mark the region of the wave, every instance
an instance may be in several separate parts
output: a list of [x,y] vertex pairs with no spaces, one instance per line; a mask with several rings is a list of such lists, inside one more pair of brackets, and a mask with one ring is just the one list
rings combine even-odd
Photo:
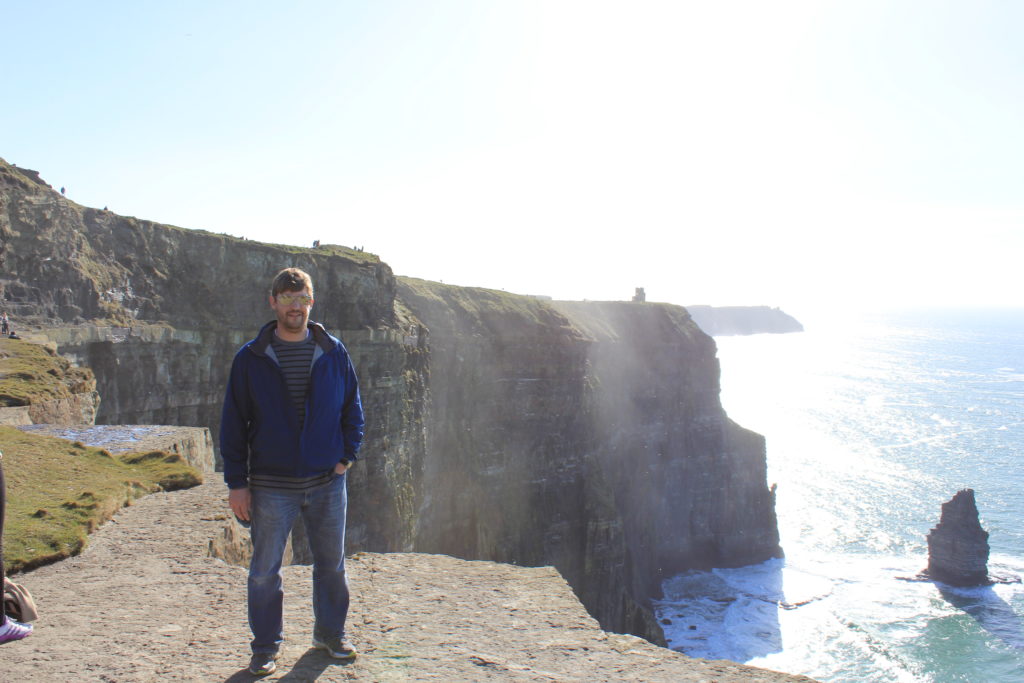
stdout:
[[1024,468],[1020,468],[1024,435],[1019,406],[1024,394],[1024,341],[1018,319],[997,329],[978,324],[942,327],[930,319],[924,332],[906,319],[896,332],[882,325],[826,336],[811,329],[799,338],[726,340],[719,344],[723,402],[733,419],[766,435],[769,481],[778,482],[777,513],[787,559],[747,568],[699,573],[666,581],[658,611],[671,646],[694,656],[725,658],[830,681],[1024,681],[1024,587],[1020,583],[954,592],[932,582],[908,583],[896,578],[916,574],[927,566],[926,535],[938,520],[940,505],[961,487],[975,488],[992,549],[989,572],[1024,575],[1024,536],[1019,523],[1024,507]]

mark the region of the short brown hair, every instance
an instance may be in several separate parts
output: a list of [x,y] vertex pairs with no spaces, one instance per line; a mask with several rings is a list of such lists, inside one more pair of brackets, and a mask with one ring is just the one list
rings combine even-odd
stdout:
[[272,284],[271,294],[275,297],[282,292],[287,291],[300,291],[305,288],[308,288],[309,295],[313,297],[313,285],[310,276],[303,270],[296,268],[285,268],[278,273],[275,277]]

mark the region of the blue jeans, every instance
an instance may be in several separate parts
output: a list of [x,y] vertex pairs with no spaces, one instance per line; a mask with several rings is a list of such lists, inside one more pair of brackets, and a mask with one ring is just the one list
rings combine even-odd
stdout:
[[313,587],[314,635],[321,639],[344,636],[349,600],[344,548],[347,505],[346,475],[341,474],[328,484],[309,491],[295,492],[252,488],[251,529],[253,550],[248,579],[248,611],[250,627],[254,636],[251,645],[253,653],[270,653],[278,650],[283,639],[283,591],[281,569],[283,553],[296,516],[302,513],[313,558]]

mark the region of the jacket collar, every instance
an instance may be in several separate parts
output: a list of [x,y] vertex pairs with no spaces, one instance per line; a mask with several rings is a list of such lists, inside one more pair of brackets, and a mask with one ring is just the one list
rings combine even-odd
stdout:
[[[252,352],[262,356],[267,355],[267,349],[271,342],[277,323],[276,319],[265,324],[260,330],[256,337],[251,344]],[[309,321],[306,328],[311,331],[314,341],[324,353],[331,351],[334,347],[334,343],[330,335],[320,323]]]

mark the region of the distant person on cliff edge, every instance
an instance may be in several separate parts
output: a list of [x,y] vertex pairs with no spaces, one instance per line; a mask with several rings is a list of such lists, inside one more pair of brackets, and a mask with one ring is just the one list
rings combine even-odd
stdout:
[[[32,626],[28,624],[23,624],[8,617],[4,612],[2,599],[0,601],[0,644],[25,638],[32,633]],[[2,465],[3,453],[0,453],[0,598],[2,598],[5,572],[3,559],[2,544],[6,491]]]
[[357,656],[344,631],[349,601],[344,548],[347,503],[346,472],[354,464],[363,435],[364,419],[355,371],[345,346],[318,324],[309,320],[314,288],[308,273],[289,267],[274,277],[268,302],[276,317],[236,353],[231,369],[223,409],[220,438],[229,506],[243,524],[250,524],[253,550],[248,579],[248,616],[253,635],[249,671],[258,676],[274,672],[283,635],[281,564],[285,545],[297,515],[303,515],[313,559],[313,646],[340,660]]

